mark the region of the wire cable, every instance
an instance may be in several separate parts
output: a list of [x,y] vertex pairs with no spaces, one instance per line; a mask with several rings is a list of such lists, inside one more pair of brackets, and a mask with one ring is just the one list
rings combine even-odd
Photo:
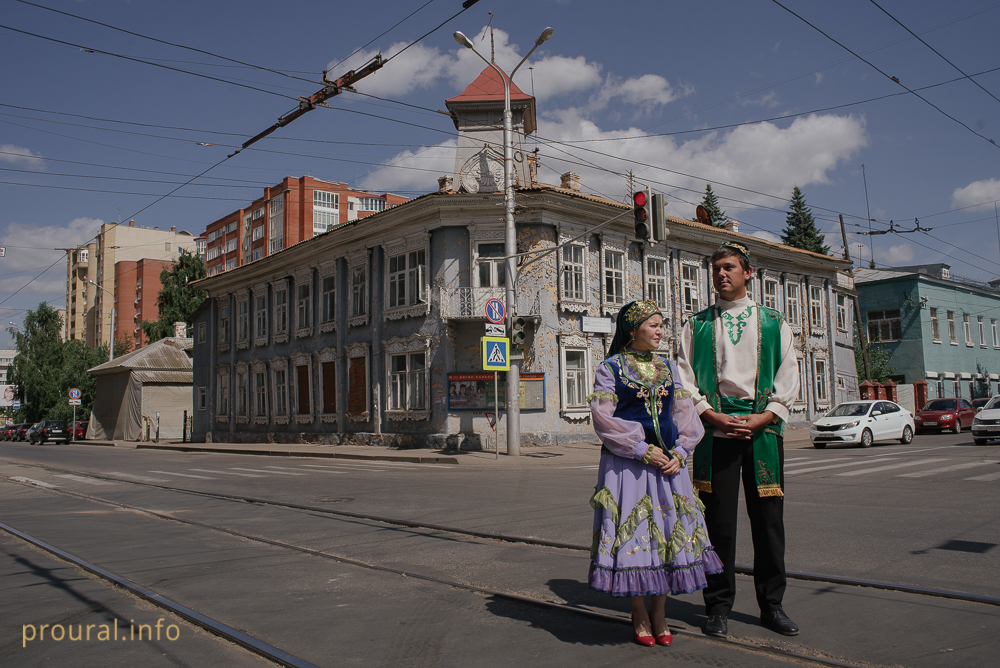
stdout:
[[435,1],[429,0],[388,29],[383,32],[362,46],[358,48],[352,53],[334,65],[328,68],[329,71],[333,71],[342,64],[365,49],[373,43],[387,34],[417,13]]

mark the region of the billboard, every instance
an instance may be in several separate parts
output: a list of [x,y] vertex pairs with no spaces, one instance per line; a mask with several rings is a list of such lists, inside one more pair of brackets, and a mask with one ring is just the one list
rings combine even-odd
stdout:
[[0,403],[0,407],[11,407],[14,403],[16,395],[16,385],[0,385]]

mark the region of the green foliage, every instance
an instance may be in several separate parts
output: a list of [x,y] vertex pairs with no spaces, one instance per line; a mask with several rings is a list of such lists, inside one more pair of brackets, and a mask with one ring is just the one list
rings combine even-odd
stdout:
[[786,227],[782,232],[781,239],[783,244],[802,249],[826,255],[830,247],[824,244],[825,236],[820,234],[812,214],[800,189],[796,186],[793,190],[791,202],[791,209],[786,216]]
[[[43,301],[36,310],[27,312],[23,330],[11,326],[8,331],[14,339],[17,352],[8,370],[8,383],[17,386],[16,396],[21,400],[22,408],[12,412],[15,422],[35,422],[45,419],[73,419],[73,408],[68,403],[68,391],[77,387],[82,392],[81,403],[76,412],[78,421],[88,419],[93,405],[96,380],[87,370],[108,361],[109,353],[107,343],[95,349],[88,348],[82,340],[62,341],[62,321],[56,310]],[[125,337],[117,341],[115,347],[116,357],[125,354],[131,347],[131,341]]]
[[988,368],[977,361],[977,377],[975,381],[975,394],[974,398],[983,398],[991,396],[990,392],[989,373]]
[[[896,372],[896,368],[891,366],[892,355],[883,344],[868,342],[868,356],[871,375],[869,379],[873,382],[884,383]],[[854,348],[857,376],[860,382],[865,379],[863,355],[859,339],[855,335]]]
[[188,326],[188,332],[192,331],[193,325],[192,316],[208,295],[205,291],[194,288],[190,283],[201,278],[205,278],[207,274],[205,266],[201,259],[192,254],[182,253],[173,268],[163,270],[160,275],[162,287],[156,300],[159,312],[159,319],[155,321],[142,321],[141,326],[150,343],[174,334],[174,322],[185,322]]
[[723,227],[727,217],[726,213],[721,209],[719,201],[710,184],[706,184],[705,196],[700,204],[708,211],[710,223],[717,227]]

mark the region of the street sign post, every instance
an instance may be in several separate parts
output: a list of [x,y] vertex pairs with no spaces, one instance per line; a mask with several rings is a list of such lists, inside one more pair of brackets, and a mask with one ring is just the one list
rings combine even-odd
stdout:
[[485,327],[485,336],[492,337],[506,337],[506,330],[504,325],[498,324],[488,323]]
[[510,339],[503,337],[491,337],[487,336],[482,338],[483,364],[484,371],[508,371],[510,368]]
[[[68,393],[69,399],[69,405],[73,406],[73,422],[76,423],[76,406],[81,405],[81,399],[82,393],[80,389],[76,388],[71,388]],[[75,423],[73,426],[75,432]]]
[[498,324],[503,322],[506,316],[506,308],[504,304],[500,299],[492,298],[487,301],[485,308],[486,316],[491,323]]

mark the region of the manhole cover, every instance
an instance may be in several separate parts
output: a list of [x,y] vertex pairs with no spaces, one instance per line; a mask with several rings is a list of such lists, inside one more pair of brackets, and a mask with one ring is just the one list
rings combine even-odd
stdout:
[[955,540],[950,540],[937,547],[937,549],[981,554],[986,552],[997,546],[997,544],[971,541]]
[[355,499],[348,497],[341,497],[339,498],[320,498],[309,501],[312,503],[331,503],[350,502]]

